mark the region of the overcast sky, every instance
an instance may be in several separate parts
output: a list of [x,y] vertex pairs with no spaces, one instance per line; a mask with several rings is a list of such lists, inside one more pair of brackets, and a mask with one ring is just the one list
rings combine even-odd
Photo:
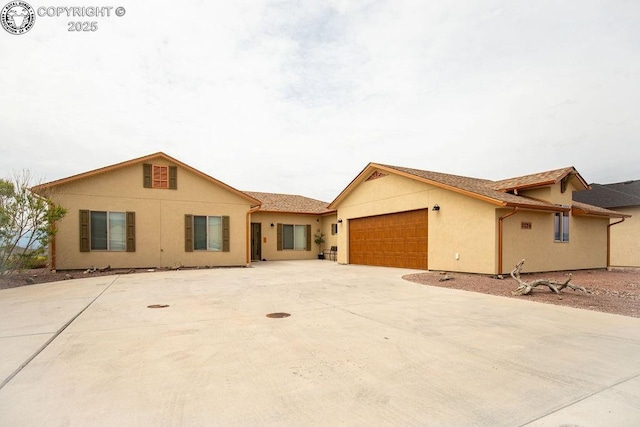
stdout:
[[[161,151],[240,190],[298,194],[331,202],[370,161],[489,179],[500,179],[574,165],[588,182],[608,183],[640,178],[640,1],[542,0],[289,1],[283,0],[143,1],[112,3],[55,0],[47,3],[28,0],[32,7],[74,5],[113,6],[110,17],[37,16],[34,27],[24,35],[12,35],[0,28],[0,176],[27,168],[45,182]],[[69,32],[69,21],[97,21],[95,32]],[[116,6],[126,7],[126,15],[115,17]]]

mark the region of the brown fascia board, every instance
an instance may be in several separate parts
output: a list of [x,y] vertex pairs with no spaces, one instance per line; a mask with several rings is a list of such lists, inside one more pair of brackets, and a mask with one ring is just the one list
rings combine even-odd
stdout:
[[322,216],[327,216],[333,214],[337,212],[337,210],[331,210],[319,213],[317,212],[298,212],[283,210],[264,210],[260,209],[255,213],[267,213],[284,214],[299,215]]
[[338,196],[335,200],[328,205],[328,208],[335,209],[335,205],[341,201],[351,190],[355,186],[361,182],[361,180],[368,176],[369,171],[373,172],[376,169],[422,182],[472,197],[477,198],[501,206],[506,206],[506,203],[492,198],[468,191],[459,188],[421,177],[392,168],[387,167],[376,163],[369,163],[363,170]]
[[586,190],[591,188],[589,185],[580,174],[573,166],[571,166],[566,168],[566,172],[557,178],[544,181],[541,181],[523,185],[518,185],[506,187],[501,188],[496,191],[506,192],[516,190],[523,190],[543,187],[558,184],[556,183],[560,182],[570,174],[574,174],[574,177],[577,178],[584,188]]
[[574,204],[572,207],[572,215],[579,216],[601,217],[604,218],[631,218],[632,215],[618,212],[607,209],[601,208],[603,210],[593,210],[586,207],[581,207]]
[[260,201],[196,169],[162,152],[155,153],[101,168],[42,184],[32,187],[30,190],[36,193],[45,189],[62,185],[88,178],[140,163],[158,158],[162,158],[170,162],[174,163],[191,172],[251,202],[253,207],[262,205]]
[[341,201],[352,189],[360,181],[361,177],[365,176],[365,172],[376,165],[373,163],[369,163],[342,191],[332,202],[327,205],[327,209],[336,209],[335,205]]
[[503,201],[439,182],[422,177],[378,164],[374,163],[369,163],[363,170],[340,194],[335,200],[328,205],[329,208],[334,209],[336,204],[340,202],[351,190],[355,185],[359,184],[364,177],[368,176],[368,173],[376,169],[383,170],[383,171],[419,181],[464,195],[488,202],[501,207],[519,207],[525,209],[539,210],[553,212],[562,212],[569,211],[570,207],[565,207],[553,205],[542,206],[540,205],[533,205],[525,203],[516,203]]

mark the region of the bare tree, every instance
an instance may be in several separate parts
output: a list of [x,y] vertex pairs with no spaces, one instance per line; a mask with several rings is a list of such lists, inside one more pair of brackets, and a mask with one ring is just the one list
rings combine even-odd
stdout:
[[32,174],[25,170],[20,173],[15,173],[10,179],[0,179],[0,274],[25,268],[37,256],[44,255],[50,239],[57,231],[55,225],[66,213],[66,209],[55,203],[45,189],[38,194],[31,192]]

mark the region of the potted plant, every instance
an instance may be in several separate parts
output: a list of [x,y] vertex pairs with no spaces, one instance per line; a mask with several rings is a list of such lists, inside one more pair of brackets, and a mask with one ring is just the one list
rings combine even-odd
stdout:
[[319,230],[318,229],[318,233],[314,235],[314,242],[318,247],[318,259],[324,259],[323,246],[325,242],[324,236],[326,235]]

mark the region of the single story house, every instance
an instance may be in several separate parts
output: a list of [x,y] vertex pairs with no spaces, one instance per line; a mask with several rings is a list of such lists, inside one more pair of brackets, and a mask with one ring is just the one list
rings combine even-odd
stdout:
[[[337,239],[336,211],[328,209],[328,203],[297,195],[245,191],[245,193],[261,202],[260,207],[251,213],[251,260],[278,260],[307,259],[315,257],[319,254],[324,255],[324,250],[336,245]],[[314,243],[315,237],[322,235],[324,243],[319,246]]]
[[506,274],[522,259],[526,259],[524,270],[530,272],[607,267],[610,218],[627,218],[629,215],[571,200],[573,191],[589,189],[588,185],[575,168],[571,167],[499,181],[471,178],[370,162],[328,207],[337,211],[339,228],[338,239],[338,262],[347,263],[490,274]]
[[248,266],[252,260],[301,259],[317,258],[319,248],[313,242],[315,234],[325,233],[327,243],[331,243],[331,221],[335,222],[335,211],[327,210],[327,203],[300,196],[243,192],[160,152],[36,186],[34,192],[51,194],[54,200],[67,209],[67,214],[57,225],[58,231],[50,246],[51,268],[63,270],[110,267],[115,268],[215,266]]
[[[161,152],[36,186],[34,192],[51,194],[53,199],[67,209],[67,214],[57,225],[58,231],[50,246],[51,267],[62,270],[95,267],[131,268],[140,267],[248,266],[252,261],[269,260],[313,259],[324,249],[337,246],[337,262],[344,263],[493,274],[507,272],[523,257],[526,272],[607,267],[610,218],[626,218],[631,215],[572,201],[572,191],[590,188],[573,167],[500,181],[492,181],[371,163],[330,203],[295,195],[240,191]],[[321,233],[326,241],[319,247],[313,241]]]
[[591,191],[578,191],[573,194],[573,200],[579,202],[586,203],[604,208],[611,209],[632,216],[628,219],[611,219],[611,225],[616,225],[611,230],[610,265],[618,267],[640,267],[640,180],[633,180],[624,182],[608,184],[591,184]]

